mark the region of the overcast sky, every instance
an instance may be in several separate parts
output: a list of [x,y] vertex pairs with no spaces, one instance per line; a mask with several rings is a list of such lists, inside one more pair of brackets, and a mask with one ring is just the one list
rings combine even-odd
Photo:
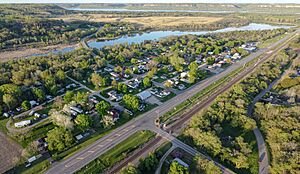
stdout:
[[156,0],[152,1],[146,0],[0,0],[0,3],[145,3],[149,2],[154,3],[296,3],[300,4],[300,0]]

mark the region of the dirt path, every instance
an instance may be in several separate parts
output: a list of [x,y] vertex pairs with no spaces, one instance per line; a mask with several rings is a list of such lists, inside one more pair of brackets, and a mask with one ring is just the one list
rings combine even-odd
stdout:
[[23,148],[18,144],[5,135],[4,133],[0,131],[0,173],[3,173],[11,168],[21,159],[21,155]]

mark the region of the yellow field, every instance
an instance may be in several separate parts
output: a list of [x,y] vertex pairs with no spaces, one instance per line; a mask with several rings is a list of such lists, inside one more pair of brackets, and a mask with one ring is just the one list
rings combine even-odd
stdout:
[[183,25],[196,25],[207,24],[217,22],[223,19],[222,17],[218,17],[192,16],[176,17],[170,16],[166,16],[166,17],[162,16],[140,17],[133,17],[131,18],[127,17],[123,18],[115,16],[115,15],[92,14],[90,15],[84,15],[86,16],[80,15],[76,15],[68,16],[65,18],[59,18],[66,21],[83,20],[87,20],[97,22],[126,22],[140,24],[146,27],[173,27]]

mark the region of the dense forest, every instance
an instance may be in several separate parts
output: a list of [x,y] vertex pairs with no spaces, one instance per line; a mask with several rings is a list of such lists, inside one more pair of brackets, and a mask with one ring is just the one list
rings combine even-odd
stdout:
[[[299,134],[300,126],[300,122],[299,117],[300,113],[300,109],[299,105],[300,101],[300,82],[298,74],[299,74],[300,65],[299,56],[293,61],[290,68],[287,72],[280,80],[278,84],[272,89],[272,94],[275,94],[279,100],[278,104],[263,102],[257,103],[255,107],[255,117],[257,120],[261,129],[265,136],[267,144],[269,148],[270,154],[270,169],[272,173],[296,173],[300,170],[299,163],[299,158],[300,154],[299,147],[300,138]],[[300,37],[297,43],[292,46],[295,48],[299,48],[300,44]],[[282,105],[280,101],[285,103]]]
[[62,15],[68,13],[61,8],[54,5],[9,5],[4,5],[0,7],[1,11],[0,18],[0,47],[2,50],[9,49],[15,49],[19,47],[39,47],[51,45],[56,44],[77,42],[83,37],[96,31],[98,27],[98,24],[82,21],[78,21],[67,23],[61,20],[53,20],[48,18],[48,16],[54,17],[56,15]]
[[11,15],[0,17],[0,49],[14,49],[18,47],[22,47],[26,46],[29,47],[38,46],[38,47],[56,44],[77,42],[84,36],[91,34],[97,30],[97,25],[84,22],[80,22],[66,23],[62,21],[58,20],[52,20],[36,18]]

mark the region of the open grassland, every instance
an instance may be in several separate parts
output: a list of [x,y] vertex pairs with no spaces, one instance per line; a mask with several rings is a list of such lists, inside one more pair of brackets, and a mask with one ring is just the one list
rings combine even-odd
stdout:
[[161,16],[157,17],[153,16],[154,17],[147,17],[127,18],[121,19],[119,20],[125,22],[141,24],[147,27],[159,26],[164,27],[170,27],[184,25],[189,25],[193,24],[196,25],[203,24],[207,24],[217,22],[223,19],[224,18],[218,17],[191,17],[193,16],[185,17],[175,17],[171,16],[165,17]]
[[146,27],[174,27],[184,25],[198,25],[209,24],[221,21],[224,17],[218,17],[196,16],[153,16],[147,17],[149,16],[141,17],[124,17],[112,15],[111,16],[100,14],[91,14],[87,16],[88,15],[75,14],[77,15],[71,15],[58,18],[61,19],[67,22],[69,22],[79,20],[88,20],[92,22],[124,22],[133,23],[145,26]]

